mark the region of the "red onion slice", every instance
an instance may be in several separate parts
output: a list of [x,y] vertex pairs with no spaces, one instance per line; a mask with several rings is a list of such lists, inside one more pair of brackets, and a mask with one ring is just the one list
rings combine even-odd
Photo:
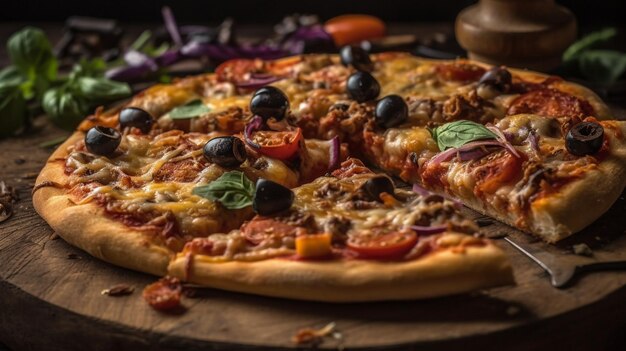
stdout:
[[167,5],[162,8],[162,15],[164,20],[165,26],[172,39],[175,45],[180,46],[184,45],[175,19],[171,10]]
[[431,191],[424,188],[420,185],[416,183],[415,183],[412,188],[413,192],[414,192],[420,195],[425,196],[432,194],[432,192]]
[[503,147],[507,149],[511,154],[518,158],[522,158],[520,154],[507,139],[503,132],[498,128],[493,125],[489,124],[485,126],[491,131],[498,136],[498,141],[500,141],[501,142]]
[[244,132],[244,138],[246,143],[251,147],[255,149],[259,149],[262,147],[253,141],[252,136],[253,132],[261,128],[263,121],[262,117],[258,116],[254,116],[248,123],[245,127]]
[[423,226],[413,225],[409,227],[419,235],[431,235],[443,232],[447,230],[448,229],[447,225],[443,225]]
[[341,147],[339,138],[340,137],[336,136],[330,140],[330,147],[329,151],[330,157],[329,161],[328,172],[330,172],[340,167],[340,147]]
[[284,77],[277,76],[269,74],[252,73],[249,80],[235,83],[237,87],[247,89],[257,89],[277,81],[284,79]]

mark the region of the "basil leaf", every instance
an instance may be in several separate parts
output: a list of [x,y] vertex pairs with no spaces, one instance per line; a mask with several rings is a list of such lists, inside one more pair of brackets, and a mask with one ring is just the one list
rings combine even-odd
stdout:
[[607,28],[600,31],[590,33],[574,43],[564,52],[563,56],[563,60],[567,62],[576,58],[585,51],[597,47],[597,46],[606,42],[616,36],[617,32],[616,28]]
[[0,71],[0,86],[18,86],[25,82],[26,78],[16,66],[12,65],[5,68]]
[[57,88],[50,89],[43,95],[42,107],[52,122],[56,125],[67,130],[73,130],[89,111],[91,107],[86,99],[67,90],[65,86]]
[[591,81],[610,83],[617,81],[626,71],[626,54],[617,51],[607,50],[590,50],[582,53],[578,58],[580,71],[585,78]]
[[254,183],[247,178],[241,171],[230,171],[225,173],[217,179],[207,185],[199,186],[193,189],[193,194],[215,201],[219,202],[225,207],[229,209],[241,209],[252,205],[255,188]]
[[79,91],[82,96],[90,100],[97,102],[120,99],[129,96],[131,93],[131,89],[128,84],[109,80],[105,78],[81,77],[76,80],[77,91]]
[[184,105],[176,107],[170,111],[169,116],[172,119],[185,119],[198,117],[211,111],[211,108],[205,105],[201,100],[197,99],[190,102]]
[[441,151],[451,148],[457,148],[473,141],[487,139],[495,139],[498,137],[494,133],[484,126],[474,122],[466,120],[461,120],[445,124],[432,130],[431,133]]
[[12,135],[23,126],[26,118],[27,110],[26,103],[19,86],[6,84],[4,85],[0,85],[0,138]]
[[80,77],[102,77],[106,69],[106,65],[105,61],[101,58],[95,58],[90,60],[82,59],[74,65],[70,74],[70,80],[74,80]]
[[57,74],[58,63],[52,51],[52,47],[46,36],[42,30],[31,27],[27,27],[12,35],[7,44],[7,50],[12,62],[28,79],[27,83],[23,88],[28,98],[35,95],[41,96],[55,78]]

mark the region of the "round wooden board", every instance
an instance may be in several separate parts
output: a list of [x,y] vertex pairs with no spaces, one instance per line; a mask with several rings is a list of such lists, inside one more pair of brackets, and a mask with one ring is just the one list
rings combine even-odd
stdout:
[[[160,313],[150,308],[141,297],[141,289],[157,278],[115,267],[95,259],[57,238],[46,224],[33,210],[30,194],[36,176],[51,151],[38,146],[41,142],[56,137],[61,133],[47,126],[33,135],[1,141],[0,178],[18,190],[20,199],[11,218],[0,225],[0,341],[15,350],[171,350],[192,349],[275,350],[296,348],[290,338],[301,328],[323,326],[333,321],[344,338],[340,341],[328,338],[319,348],[376,349],[420,349],[499,348],[505,346],[510,350],[526,350],[540,347],[557,347],[569,349],[606,349],[623,346],[626,315],[626,272],[603,272],[585,276],[570,288],[563,290],[554,289],[541,269],[501,239],[496,242],[507,252],[514,267],[517,285],[498,288],[472,294],[421,301],[347,304],[329,304],[275,299],[209,289],[198,290],[197,297],[184,299],[184,310],[174,314]],[[624,217],[626,202],[622,197],[611,212],[587,231],[586,238],[594,238],[603,244],[594,246],[594,256],[626,259],[626,240],[616,239],[608,243],[603,239],[605,234],[622,234],[626,227]],[[100,291],[121,283],[135,287],[133,295],[120,297],[103,296]],[[518,240],[528,240],[527,236],[497,223],[484,228],[490,234],[505,232]],[[570,245],[576,241],[545,249],[571,257]]]

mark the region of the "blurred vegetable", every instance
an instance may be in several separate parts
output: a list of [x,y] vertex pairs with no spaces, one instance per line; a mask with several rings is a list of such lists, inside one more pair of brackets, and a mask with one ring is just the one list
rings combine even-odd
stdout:
[[19,85],[3,84],[0,81],[0,137],[6,137],[13,134],[24,125],[26,113],[27,113],[26,104]]
[[335,45],[342,46],[363,41],[383,37],[386,31],[384,22],[378,18],[373,16],[356,14],[349,14],[335,17],[325,22],[324,29],[334,40]]
[[75,92],[64,87],[49,89],[43,97],[42,106],[45,112],[54,124],[64,129],[69,130],[73,129],[86,115],[89,111],[89,105],[87,101],[84,97],[78,96]]
[[56,77],[57,73],[57,61],[52,52],[52,48],[44,33],[39,29],[27,27],[22,30],[12,35],[7,44],[7,51],[12,62],[26,79],[23,88],[27,98],[34,96],[42,96],[45,90]]
[[613,50],[608,50],[600,48],[616,37],[617,31],[613,28],[608,28],[601,31],[591,33],[573,44],[567,49],[563,55],[563,64],[566,74],[578,76],[593,82],[599,82],[607,84],[613,83],[625,76],[626,70],[626,53]]
[[586,51],[597,47],[602,44],[607,42],[616,36],[617,32],[615,28],[607,28],[600,31],[590,33],[574,43],[564,52],[563,56],[563,60],[568,61],[577,58],[581,54]]

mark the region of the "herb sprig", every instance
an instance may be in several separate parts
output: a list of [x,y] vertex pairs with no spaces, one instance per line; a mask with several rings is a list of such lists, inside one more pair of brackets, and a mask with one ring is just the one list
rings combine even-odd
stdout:
[[62,128],[72,130],[92,109],[101,104],[129,96],[131,92],[130,86],[125,83],[114,82],[103,77],[106,66],[103,60],[95,59],[90,61],[84,60],[76,64],[67,76],[59,77],[57,60],[52,51],[52,47],[43,30],[31,27],[26,27],[11,36],[7,43],[7,50],[12,64],[0,71],[0,137],[9,136],[26,126],[33,113],[29,110],[29,106],[41,106],[53,123]]
[[441,151],[451,148],[458,148],[472,141],[497,138],[496,134],[484,126],[480,124],[467,120],[461,120],[459,121],[451,122],[435,128],[431,132],[432,137],[436,141],[438,146]]
[[199,186],[194,188],[192,194],[200,196],[215,201],[219,202],[225,207],[229,209],[241,209],[252,205],[255,189],[255,184],[251,181],[240,171],[229,171],[210,183],[206,185]]

